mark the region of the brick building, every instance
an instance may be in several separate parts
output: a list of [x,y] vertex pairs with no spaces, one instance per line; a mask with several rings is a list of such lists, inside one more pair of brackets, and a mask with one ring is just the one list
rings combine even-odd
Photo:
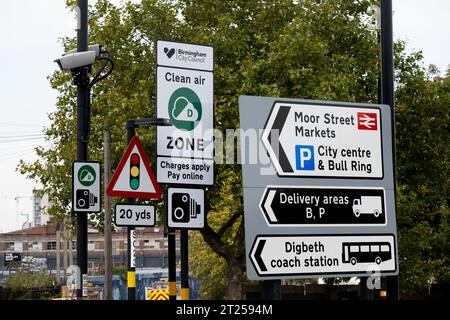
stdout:
[[[76,264],[76,236],[72,236],[72,240],[68,239],[67,233],[62,230],[58,233],[56,226],[52,224],[39,226],[7,233],[0,234],[0,270],[6,270],[7,268],[4,261],[5,253],[21,253],[23,257],[29,256],[35,258],[41,258],[40,260],[45,262],[47,269],[56,270],[58,262],[61,270],[65,270],[70,264]],[[148,267],[161,268],[167,268],[168,264],[167,240],[164,236],[162,227],[155,227],[153,228],[136,228],[136,268]],[[94,274],[98,272],[102,273],[104,269],[104,235],[89,227],[88,234],[88,270],[90,274]],[[117,267],[122,266],[126,268],[127,262],[127,234],[126,229],[118,229],[113,234],[112,245],[113,267]],[[179,256],[179,243],[177,240],[177,256]],[[58,249],[57,240],[58,236],[60,240]],[[59,263],[57,260],[59,250]]]

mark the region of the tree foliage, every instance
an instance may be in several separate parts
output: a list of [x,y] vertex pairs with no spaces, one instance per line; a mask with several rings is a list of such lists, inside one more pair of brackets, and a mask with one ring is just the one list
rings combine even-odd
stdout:
[[[169,1],[145,0],[137,4],[127,2],[117,7],[104,0],[99,0],[89,11],[89,43],[102,43],[110,52],[117,66],[111,76],[94,86],[92,92],[91,127],[89,159],[102,161],[102,128],[104,119],[108,119],[112,128],[112,168],[116,167],[126,146],[125,119],[155,116],[156,74],[155,41],[159,39],[212,44],[215,49],[214,99],[215,127],[220,130],[239,128],[238,95],[254,95],[371,103],[377,103],[377,81],[380,57],[377,34],[367,26],[374,18],[367,14],[369,6],[378,1],[370,0],[343,1],[339,0],[268,0],[191,0]],[[397,114],[399,205],[398,211],[402,282],[405,288],[418,288],[432,276],[448,280],[448,228],[448,102],[449,78],[431,78],[419,64],[421,54],[405,55],[403,43],[399,43],[396,48]],[[203,231],[190,233],[190,264],[192,272],[202,282],[201,293],[203,298],[241,298],[245,281],[244,236],[241,169],[237,164],[215,165],[215,185],[207,191],[207,226]],[[70,215],[71,165],[76,155],[76,97],[70,74],[57,71],[50,78],[51,86],[59,92],[56,111],[50,114],[52,124],[44,133],[55,145],[48,149],[38,149],[39,160],[33,163],[20,163],[20,171],[43,185],[52,203],[49,213],[59,219]],[[155,155],[155,129],[137,129],[147,154]],[[63,38],[64,50],[75,48],[75,38]],[[101,214],[90,218],[100,229],[103,218]]]
[[7,299],[18,299],[22,300],[29,299],[48,299],[56,295],[58,291],[58,289],[51,274],[46,270],[33,271],[27,268],[19,268],[16,272],[8,277],[5,283],[4,290],[7,296]]
[[449,200],[449,157],[450,135],[449,129],[450,85],[449,73],[444,77],[438,76],[438,71],[432,64],[427,71],[420,63],[422,57],[420,52],[407,57],[403,52],[405,43],[399,43],[396,49],[397,55],[396,64],[397,76],[396,105],[397,169],[398,201],[398,221],[400,256],[400,287],[403,293],[411,293],[420,288],[426,288],[434,281],[447,283],[450,279],[450,266],[449,225],[450,221]]

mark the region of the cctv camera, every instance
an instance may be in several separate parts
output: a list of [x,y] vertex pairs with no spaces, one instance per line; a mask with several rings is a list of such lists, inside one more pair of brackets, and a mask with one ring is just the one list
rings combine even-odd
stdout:
[[85,51],[81,52],[68,53],[58,59],[54,60],[54,62],[57,62],[61,70],[70,70],[78,68],[85,66],[92,65],[95,61],[96,55],[96,51]]
[[[99,57],[100,53],[102,50],[102,45],[98,44],[93,44],[95,45],[89,45],[87,51],[94,51],[95,53],[95,57]],[[77,48],[70,50],[66,52],[61,56],[64,56],[73,53],[77,52]]]

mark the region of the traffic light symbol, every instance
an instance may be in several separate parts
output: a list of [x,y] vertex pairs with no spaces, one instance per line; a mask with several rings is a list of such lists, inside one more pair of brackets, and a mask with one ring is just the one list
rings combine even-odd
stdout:
[[140,180],[139,182],[140,172],[140,157],[138,153],[134,153],[131,155],[130,162],[130,185],[131,189],[136,190],[139,188]]

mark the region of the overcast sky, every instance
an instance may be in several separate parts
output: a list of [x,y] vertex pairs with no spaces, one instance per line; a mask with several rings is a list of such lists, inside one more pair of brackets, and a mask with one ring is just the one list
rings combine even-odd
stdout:
[[[51,89],[47,78],[57,67],[53,60],[61,55],[62,47],[57,38],[64,36],[75,36],[73,15],[66,9],[64,0],[0,0],[0,97],[1,101],[0,136],[0,232],[12,231],[20,227],[27,220],[26,213],[32,220],[32,189],[36,186],[34,182],[20,175],[15,169],[20,158],[29,163],[37,158],[32,149],[39,145],[49,146],[49,142],[44,141],[40,135],[43,127],[49,125],[47,114],[55,110],[55,105],[57,92]],[[450,0],[393,0],[394,16],[394,38],[406,40],[408,50],[423,50],[426,65],[433,63],[444,73],[450,62]]]

